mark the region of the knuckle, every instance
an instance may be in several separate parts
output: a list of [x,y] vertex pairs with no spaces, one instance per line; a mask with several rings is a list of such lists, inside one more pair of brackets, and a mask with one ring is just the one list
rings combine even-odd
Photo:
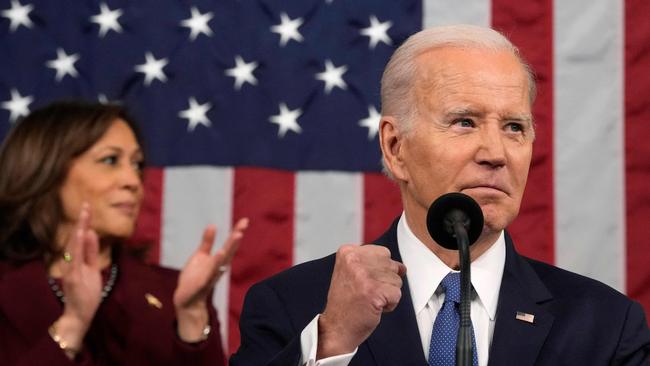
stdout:
[[400,301],[402,294],[400,290],[396,288],[393,288],[392,290],[388,292],[388,296],[387,296],[389,304],[396,304]]
[[394,277],[396,277],[395,282],[395,286],[400,290],[403,285],[403,281],[401,277],[397,276]]
[[390,258],[391,252],[390,254],[390,250],[387,247],[375,245],[373,245],[373,249],[376,255],[379,256],[383,258]]
[[341,246],[337,252],[336,256],[337,260],[349,261],[350,259],[354,259],[355,255],[356,255],[355,251],[356,247],[348,244],[349,245],[345,245]]
[[387,304],[386,300],[380,297],[375,297],[371,303],[374,308],[381,311]]
[[358,253],[355,251],[349,251],[342,259],[345,264],[354,268],[359,267],[361,267],[356,265],[362,261],[362,256]]
[[355,248],[355,246],[351,244],[345,244],[340,247],[338,251],[339,253],[344,255],[354,250]]

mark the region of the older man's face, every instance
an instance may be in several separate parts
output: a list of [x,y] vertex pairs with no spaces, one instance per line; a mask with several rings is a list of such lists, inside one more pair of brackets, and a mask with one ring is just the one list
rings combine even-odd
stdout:
[[415,88],[418,117],[413,123],[411,132],[403,139],[400,151],[404,184],[403,197],[408,216],[410,210],[417,210],[421,215],[435,198],[447,192],[462,192],[472,197],[480,204],[485,216],[486,229],[492,231],[502,230],[517,216],[525,186],[532,154],[534,135],[526,74],[516,58],[510,53],[448,47],[432,50],[418,57],[418,74]]

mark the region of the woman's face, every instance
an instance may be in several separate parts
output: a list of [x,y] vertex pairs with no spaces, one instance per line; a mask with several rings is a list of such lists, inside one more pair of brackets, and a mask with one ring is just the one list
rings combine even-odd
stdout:
[[60,195],[66,220],[72,224],[76,223],[83,202],[89,202],[91,215],[91,226],[100,237],[107,237],[128,238],[133,232],[143,196],[143,188],[141,176],[141,168],[144,156],[133,132],[124,120],[116,119],[100,139],[81,155],[72,161],[67,175],[61,188]]

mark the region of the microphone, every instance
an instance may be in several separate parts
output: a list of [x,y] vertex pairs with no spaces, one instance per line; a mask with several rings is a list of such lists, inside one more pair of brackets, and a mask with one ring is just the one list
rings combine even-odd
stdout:
[[461,193],[449,193],[441,196],[432,203],[427,214],[427,228],[432,239],[445,248],[459,251],[459,256],[461,284],[460,325],[458,332],[456,346],[456,366],[472,366],[472,352],[470,306],[471,276],[469,246],[475,243],[483,230],[484,218],[480,206],[470,197]]
[[467,195],[455,192],[445,194],[441,196],[432,203],[427,214],[427,228],[430,235],[437,243],[447,249],[458,250],[459,246],[454,228],[459,223],[465,230],[468,236],[468,245],[472,245],[477,240],[481,233],[483,228],[484,220],[481,208],[476,201]]

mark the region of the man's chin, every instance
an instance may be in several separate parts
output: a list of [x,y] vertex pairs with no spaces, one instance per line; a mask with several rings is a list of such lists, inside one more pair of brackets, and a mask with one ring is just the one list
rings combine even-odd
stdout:
[[512,221],[515,217],[509,211],[499,207],[495,205],[480,205],[483,212],[484,220],[484,231],[499,232],[505,229]]

